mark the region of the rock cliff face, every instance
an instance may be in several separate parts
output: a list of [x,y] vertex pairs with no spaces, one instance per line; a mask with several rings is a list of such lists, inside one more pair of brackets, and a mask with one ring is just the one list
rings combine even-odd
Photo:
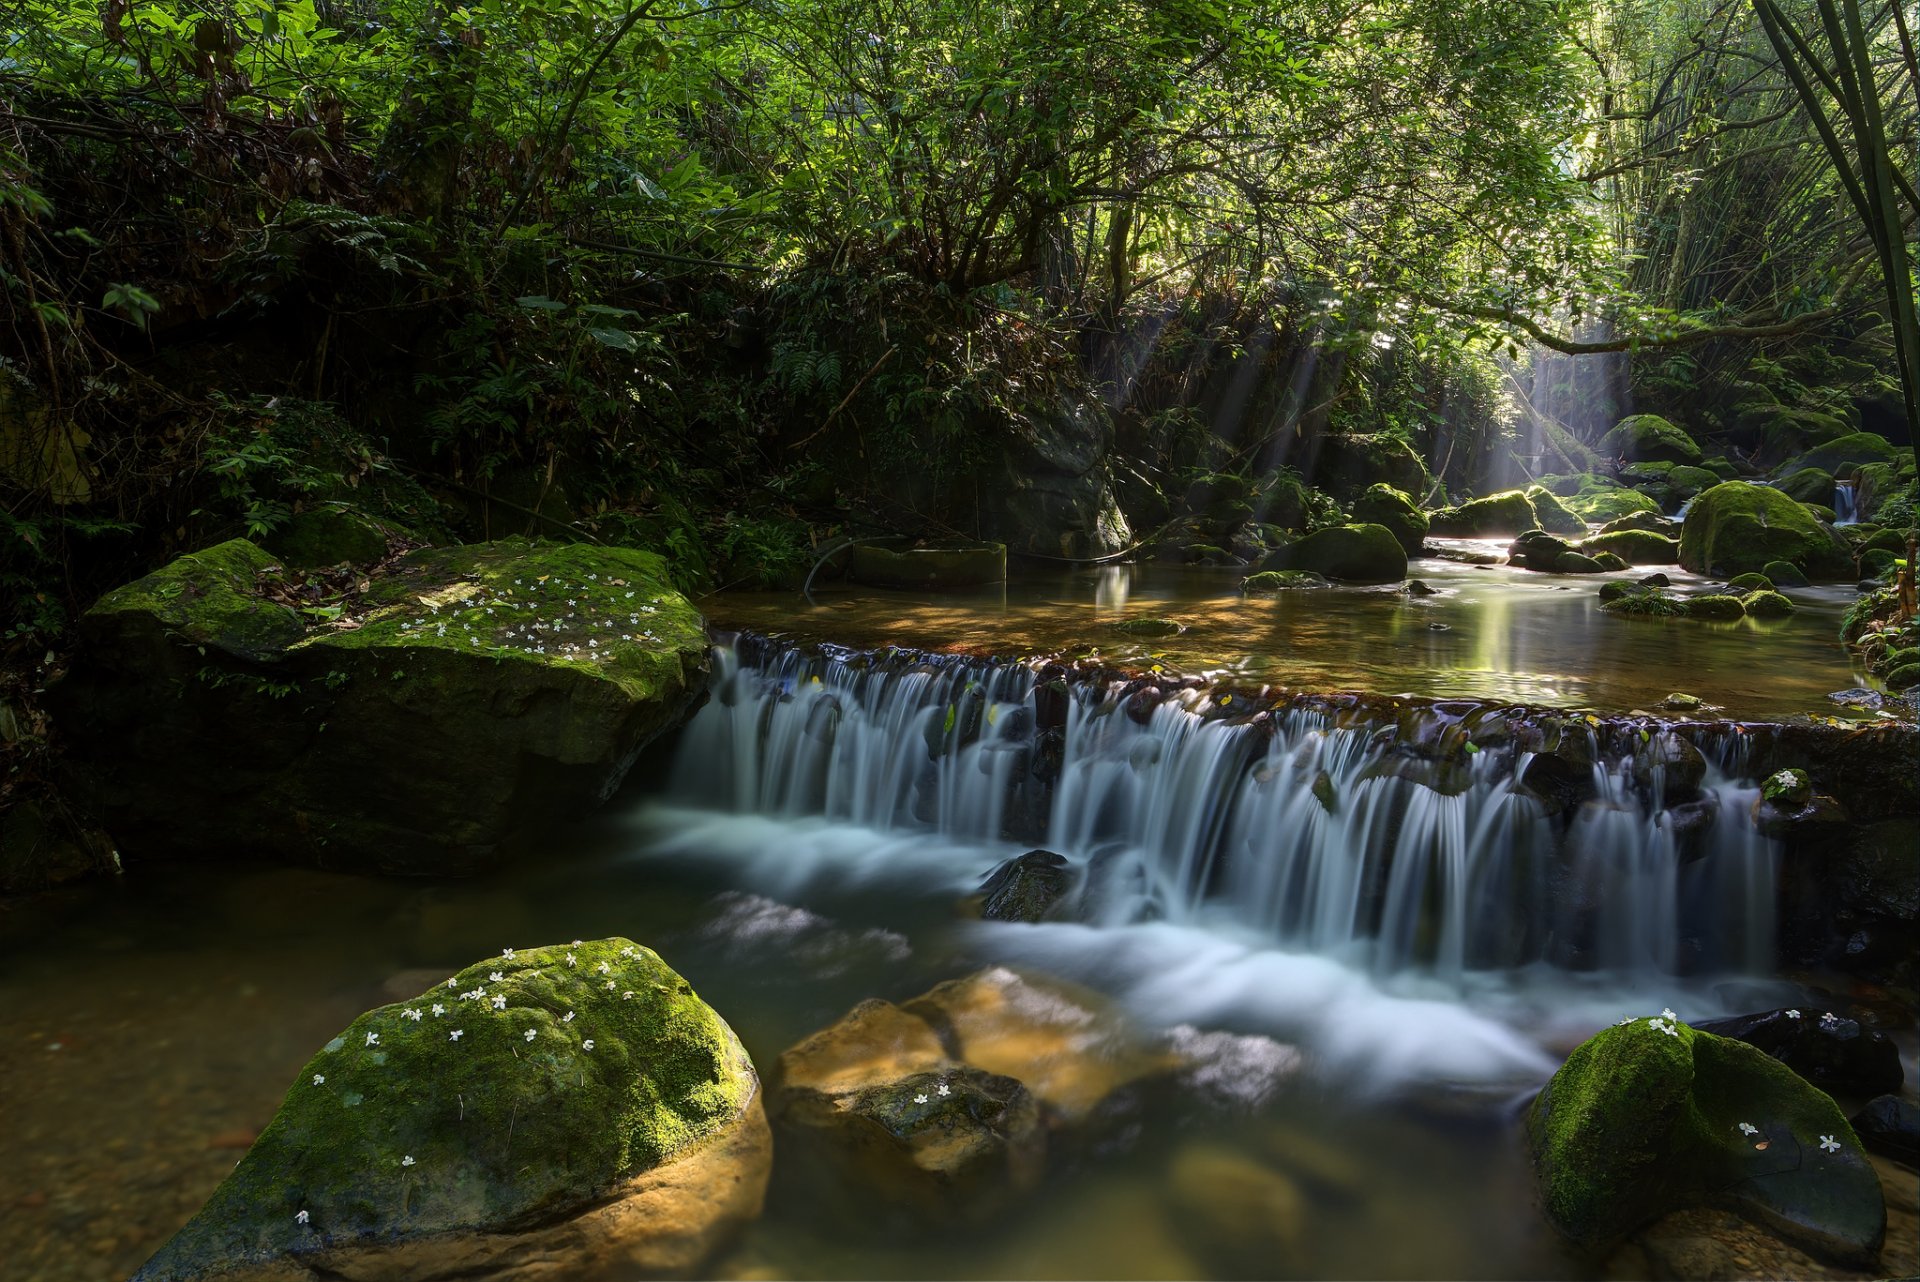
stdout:
[[679,723],[704,696],[708,657],[701,618],[668,583],[659,557],[623,549],[507,542],[412,552],[375,575],[347,607],[297,609],[299,590],[274,557],[242,539],[185,557],[104,597],[84,616],[76,665],[55,693],[82,787],[129,859],[225,855],[407,874],[460,873],[484,863],[515,828],[593,808],[617,786],[647,741]]

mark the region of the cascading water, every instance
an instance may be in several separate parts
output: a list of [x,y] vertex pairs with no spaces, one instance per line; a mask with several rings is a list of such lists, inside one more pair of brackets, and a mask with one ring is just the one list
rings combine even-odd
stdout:
[[1858,520],[1856,496],[1854,482],[1843,480],[1836,481],[1832,507],[1836,515],[1835,525],[1840,526],[1856,524]]
[[[1640,751],[1607,755],[1586,723],[1573,721],[1551,762],[1506,734],[1471,736],[1463,726],[1432,716],[1410,730],[1376,716],[1347,719],[1306,704],[1245,715],[1224,695],[1179,688],[1159,698],[1098,681],[1043,681],[1026,665],[894,652],[869,655],[771,647],[751,662],[722,646],[712,700],[689,727],[677,754],[674,800],[749,815],[817,818],[886,833],[927,834],[992,846],[1045,843],[1084,869],[1079,918],[1102,929],[1151,922],[1225,929],[1387,976],[1412,972],[1457,985],[1472,974],[1529,968],[1652,975],[1767,972],[1773,963],[1774,847],[1746,819],[1758,789],[1712,765],[1682,806],[1669,808],[1670,731],[1653,732]],[[1564,784],[1556,797],[1537,785],[1544,767]],[[1584,779],[1563,764],[1586,762]]]

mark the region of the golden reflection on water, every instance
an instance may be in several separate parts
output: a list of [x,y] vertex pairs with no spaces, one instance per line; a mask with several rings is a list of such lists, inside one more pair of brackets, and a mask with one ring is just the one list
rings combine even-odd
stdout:
[[[1733,717],[1764,718],[1836,712],[1826,694],[1864,681],[1835,637],[1846,593],[1826,588],[1793,594],[1800,611],[1784,620],[1722,622],[1608,617],[1598,609],[1597,579],[1422,559],[1413,569],[1438,595],[1413,597],[1398,586],[1314,589],[1248,599],[1238,592],[1240,572],[1187,567],[1123,566],[1017,577],[987,590],[940,596],[842,585],[815,590],[813,602],[793,593],[721,593],[699,603],[714,625],[863,647],[893,645],[1013,656],[1064,655],[1300,690],[1362,690],[1441,697],[1467,697],[1614,712],[1653,708],[1673,692],[1693,693]],[[1133,638],[1113,627],[1125,619],[1172,618],[1184,626],[1179,636]],[[1703,590],[1707,582],[1669,567],[1679,591]]]

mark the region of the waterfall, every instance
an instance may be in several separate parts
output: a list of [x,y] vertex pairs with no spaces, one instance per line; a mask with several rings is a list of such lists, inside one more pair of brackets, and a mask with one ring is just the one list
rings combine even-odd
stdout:
[[1854,482],[1847,480],[1840,480],[1835,483],[1834,496],[1832,506],[1836,515],[1835,526],[1856,524],[1858,520]]
[[1526,967],[1671,975],[1769,971],[1772,966],[1776,843],[1755,832],[1747,816],[1758,793],[1733,756],[1677,783],[1669,764],[1687,749],[1667,729],[1633,727],[1625,739],[1578,718],[1552,719],[1548,744],[1519,711],[1464,704],[1356,706],[1309,700],[1267,700],[1170,681],[1169,688],[964,657],[794,647],[750,640],[717,649],[713,697],[683,734],[671,788],[675,801],[743,814],[818,818],[893,833],[925,833],[1016,850],[1041,843],[1071,859],[1083,875],[1077,915],[1091,926],[1216,925],[1385,974],[1420,973],[1443,980]]

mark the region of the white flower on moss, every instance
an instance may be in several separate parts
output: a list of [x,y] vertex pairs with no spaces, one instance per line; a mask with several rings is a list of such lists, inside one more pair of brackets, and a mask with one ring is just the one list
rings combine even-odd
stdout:
[[1834,1027],[1840,1022],[1839,1017],[1829,1010],[1821,1016],[1820,1022],[1823,1027]]
[[492,998],[492,1005],[495,1010],[505,1010],[508,1001],[504,995],[497,995]]
[[1666,1020],[1671,1021],[1678,1019],[1675,1011],[1669,1008],[1662,1008],[1661,1017]]
[[631,1000],[635,996],[634,992],[630,990],[627,990],[622,993],[623,1000]]
[[1667,1035],[1677,1038],[1678,1036],[1677,1026],[1670,1023],[1665,1025],[1662,1031]]
[[436,1003],[431,1006],[431,1013],[436,1017],[443,1016],[446,1010],[443,1004]]
[[499,983],[504,982],[504,977],[501,971],[496,970],[490,973],[490,982]]
[[416,1008],[408,1008],[403,1011],[404,1017],[415,1022],[421,1021],[424,1017],[423,1012]]
[[1658,1017],[1649,1017],[1648,1022],[1649,1027],[1656,1031],[1662,1031],[1665,1026],[1664,1021]]
[[614,980],[610,979],[605,980],[604,989],[609,992],[616,991],[617,986]]
[[583,1050],[590,1052],[594,1049],[595,1043],[593,1039],[585,1039],[582,1044]]
[[415,1159],[410,1155],[404,1155],[401,1164],[402,1167],[410,1167],[416,1164]]
[[298,1212],[295,1217],[296,1223],[301,1225],[305,1225],[309,1223],[310,1217],[309,1212],[303,1209]]
[[1836,1152],[1840,1150],[1841,1145],[1833,1135],[1821,1135],[1819,1146],[1823,1151]]
[[917,1104],[925,1104],[929,1102],[928,1096],[923,1093],[914,1095],[914,1102]]
[[937,1085],[937,1095],[944,1097],[949,1096],[951,1092],[948,1083],[942,1082]]
[[449,1041],[456,1042],[464,1035],[464,1030],[460,1029],[451,1030]]
[[564,1015],[562,1023],[571,1023],[576,1017],[575,1012],[570,1010]]
[[583,940],[579,939],[571,940],[571,947],[577,948],[583,945]]
[[364,1045],[369,1046],[373,1046],[379,1044],[379,1036],[377,1032],[367,1032]]
[[575,953],[570,952],[566,954],[566,964],[570,967],[578,966]]
[[603,961],[598,964],[597,969],[602,975],[610,974],[611,970],[610,963]]
[[1628,1016],[1616,1021],[1615,1027],[1630,1025],[1634,1022],[1634,1017]]
[[536,1030],[530,1028],[524,1031],[524,1040],[530,1043],[536,1039]]
[[1801,1012],[1797,1009],[1789,1009],[1784,1012],[1788,1018],[1795,1019],[1801,1018]]
[[502,952],[503,959],[511,960],[515,958],[515,950],[510,947],[505,947]]
[[1740,1122],[1737,1127],[1743,1135],[1750,1136],[1758,1133],[1758,1128],[1747,1122]]
[[323,1085],[326,1079],[323,1074],[315,1074],[312,1078],[312,1085],[317,1086]]

